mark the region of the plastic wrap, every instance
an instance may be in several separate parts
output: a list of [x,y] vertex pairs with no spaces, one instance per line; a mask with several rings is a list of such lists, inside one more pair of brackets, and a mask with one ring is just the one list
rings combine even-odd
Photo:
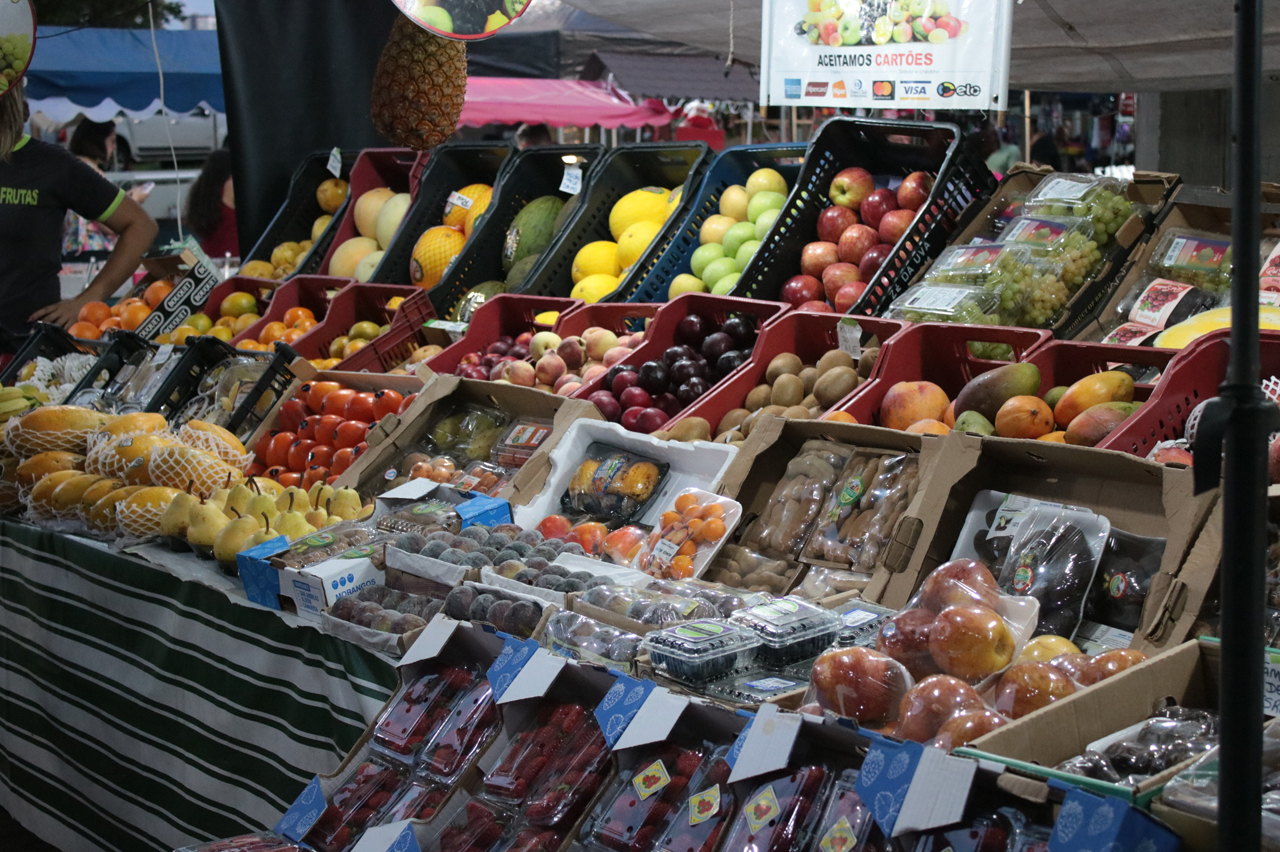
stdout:
[[663,743],[645,749],[625,765],[614,782],[601,798],[579,834],[579,839],[588,849],[618,852],[652,852],[659,835],[669,829],[678,810],[690,794],[700,789],[707,774],[710,750],[706,747],[686,747],[673,743]]
[[374,824],[377,813],[399,795],[398,788],[406,781],[402,770],[376,759],[365,761],[357,766],[330,798],[328,805],[304,839],[307,844],[324,852],[341,852],[351,847],[365,829]]
[[814,657],[835,640],[842,626],[842,620],[838,614],[796,597],[786,597],[738,611],[730,619],[731,623],[749,628],[759,636],[762,642],[757,656],[765,667],[780,668],[795,662]]
[[828,597],[855,591],[861,592],[869,583],[870,577],[865,574],[849,571],[821,567],[815,565],[807,569],[800,584],[791,593],[808,600],[819,601]]
[[561,656],[634,673],[636,658],[639,654],[641,639],[635,635],[604,624],[580,614],[564,611],[555,614],[549,619],[543,641],[548,650]]
[[1067,673],[1050,663],[1038,661],[1023,661],[1010,666],[1002,675],[995,692],[995,710],[1012,719],[1017,719],[1077,692],[1077,685]]
[[803,558],[837,563],[865,575],[871,574],[881,563],[881,558],[892,538],[894,527],[914,497],[919,485],[917,457],[905,455],[876,455],[856,450],[831,491],[803,553]]
[[1063,762],[1056,767],[1059,771],[1114,783],[1133,785],[1186,761],[1205,754],[1216,746],[1218,738],[1218,724],[1216,713],[1177,706],[1172,706],[1157,712],[1152,718],[1119,736],[1106,738],[1081,755]]
[[[1170,780],[1163,790],[1163,803],[1171,807],[1217,823],[1218,807],[1219,750],[1215,748]],[[1280,727],[1273,724],[1264,731],[1261,759],[1263,771],[1262,814],[1263,851],[1276,852],[1280,849]]]
[[543,701],[536,716],[528,728],[519,732],[484,780],[484,793],[496,801],[513,806],[523,803],[532,791],[539,790],[544,777],[566,743],[587,741],[592,730],[598,731],[598,726],[590,710],[581,704],[551,701]]
[[[846,464],[854,453],[853,448],[822,440],[805,441],[796,457],[790,461],[763,511],[746,529],[740,543],[769,557],[793,559],[798,556],[809,532],[818,521],[820,513]],[[746,582],[748,588],[755,584]]]
[[697,580],[689,581],[654,579],[644,586],[646,590],[663,594],[701,600],[715,607],[723,617],[727,618],[739,610],[772,600],[772,596],[766,593],[756,593],[740,594],[736,589],[720,584]]
[[718,609],[703,600],[684,598],[616,585],[602,585],[586,590],[580,599],[589,604],[596,606],[645,625],[667,625],[698,619],[713,619],[719,616]]
[[552,433],[554,429],[553,421],[547,419],[522,417],[514,421],[491,450],[491,460],[498,464],[517,468],[523,465]]
[[821,814],[821,806],[828,783],[830,773],[822,766],[807,766],[769,776],[745,797],[742,808],[729,827],[723,848],[737,852],[801,852],[810,840]]
[[374,729],[373,744],[375,748],[398,759],[413,759],[427,744],[450,716],[458,699],[481,678],[476,672],[464,667],[440,664],[432,665],[414,681],[403,688],[398,698],[384,713]]
[[481,750],[498,732],[500,723],[491,686],[485,677],[476,680],[451,703],[449,715],[438,725],[429,743],[422,752],[418,763],[433,780],[447,787],[454,782]]
[[1055,635],[1071,638],[1080,624],[1090,589],[1110,532],[1110,521],[1094,512],[1066,507],[1059,508],[1037,507],[1030,510],[1013,541],[999,578],[1000,586],[1007,594],[1032,596],[1040,602],[1039,621],[1033,635]]
[[657,841],[656,848],[673,852],[715,852],[721,836],[735,808],[735,797],[728,783],[731,770],[725,749],[719,749],[706,763],[706,771],[699,783],[690,785],[689,794]]
[[757,593],[783,594],[789,589],[799,571],[798,567],[781,558],[765,555],[756,549],[735,544],[726,544],[710,565],[703,578],[732,588]]
[[413,503],[399,508],[380,517],[377,522],[378,529],[404,533],[411,532],[427,536],[434,532],[445,531],[457,534],[460,530],[461,520],[457,514],[454,504],[440,500],[426,500]]
[[288,551],[276,557],[287,567],[298,569],[330,559],[359,555],[369,555],[366,553],[354,554],[353,551],[368,548],[374,545],[394,540],[395,536],[391,534],[379,534],[367,523],[348,521],[329,526],[290,543]]
[[1167,540],[1161,538],[1140,536],[1112,528],[1090,594],[1085,616],[1087,620],[1132,632],[1139,628],[1143,609],[1152,578],[1159,572]]
[[937,736],[946,722],[959,715],[988,709],[979,694],[969,683],[947,675],[933,675],[923,679],[904,694],[899,706],[897,724],[893,734],[901,739],[924,743],[929,742]]
[[497,409],[470,404],[455,405],[434,420],[426,433],[435,452],[448,455],[461,462],[486,461],[490,459],[492,450],[502,436],[510,421],[509,416]]
[[821,817],[818,822],[814,834],[815,842],[808,848],[820,852],[875,852],[885,849],[887,842],[874,819],[871,810],[863,801],[855,789],[858,772],[847,769],[833,784]]
[[508,482],[514,474],[514,471],[494,463],[483,461],[476,461],[454,474],[448,482],[461,492],[474,492],[492,496]]
[[741,516],[741,505],[736,501],[693,488],[680,491],[635,556],[632,567],[656,577],[667,579],[687,579],[702,574],[729,533],[733,530]]
[[705,683],[732,673],[750,669],[762,644],[760,638],[750,629],[720,620],[700,620],[650,632],[644,638],[641,645],[649,655],[655,669],[668,678],[695,685]]
[[175,852],[305,852],[304,847],[276,834],[269,832],[265,833],[248,834],[216,841],[183,847]]
[[1120,303],[1114,315],[1109,318],[1109,329],[1125,323],[1134,323],[1153,328],[1163,329],[1182,322],[1202,312],[1218,307],[1222,301],[1219,294],[1204,290],[1194,285],[1157,277],[1143,279],[1135,283]]
[[488,623],[498,630],[522,638],[532,638],[544,614],[546,603],[532,598],[525,597],[494,587],[475,584],[469,582],[450,591],[445,600],[443,610],[446,616],[457,620]]
[[562,505],[566,511],[605,517],[624,524],[642,514],[664,479],[669,465],[597,442],[587,447],[583,460],[579,463],[561,500]]
[[915,685],[912,677],[905,666],[883,653],[864,647],[837,647],[825,651],[814,663],[805,704],[817,703],[820,707],[838,715],[854,719],[861,723],[885,723],[897,720],[903,696]]

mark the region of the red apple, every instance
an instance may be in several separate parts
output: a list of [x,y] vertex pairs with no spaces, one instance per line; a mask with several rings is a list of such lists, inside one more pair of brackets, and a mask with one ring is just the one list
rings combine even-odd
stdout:
[[836,205],[855,209],[859,207],[862,201],[875,190],[874,177],[866,170],[859,167],[852,167],[841,170],[832,180],[829,190],[829,198]]
[[877,229],[884,215],[889,212],[898,209],[897,195],[891,190],[887,189],[877,189],[863,200],[859,208],[859,213],[861,221],[872,229]]
[[619,422],[622,412],[622,408],[618,401],[608,390],[598,390],[588,396],[587,400],[597,407],[606,420],[613,422]]
[[970,604],[949,606],[941,612],[931,628],[929,646],[934,661],[945,673],[974,682],[1001,670],[1012,661],[1015,648],[1014,639],[1003,619],[994,611],[986,607]]
[[836,205],[832,205],[820,212],[817,222],[817,234],[819,240],[830,242],[838,242],[841,233],[850,226],[859,222],[858,214],[852,208]]
[[898,738],[923,743],[933,739],[943,724],[958,713],[984,710],[985,706],[979,694],[968,684],[956,678],[944,675],[934,675],[924,679],[913,687],[903,696],[899,709],[898,725],[895,734]]
[[782,299],[795,307],[807,302],[823,298],[823,283],[817,278],[808,274],[793,276],[783,286],[781,292]]
[[898,209],[885,213],[878,226],[878,231],[881,241],[894,246],[910,228],[916,215],[915,211]]
[[908,175],[899,186],[897,192],[897,206],[902,209],[917,211],[926,203],[934,185],[934,177],[925,172],[917,171]]
[[928,575],[920,589],[918,605],[936,614],[951,605],[975,603],[994,610],[999,602],[999,590],[993,575],[983,564],[971,559],[957,559],[939,566]]
[[795,309],[799,311],[817,312],[824,313],[833,313],[833,308],[825,301],[814,300],[799,305]]
[[668,414],[661,409],[650,406],[642,409],[636,423],[637,430],[643,433],[648,434],[662,429],[670,418]]
[[833,303],[835,295],[841,287],[847,284],[855,283],[861,280],[858,268],[855,264],[840,262],[827,267],[823,272],[822,281],[824,293],[826,300]]
[[996,692],[995,707],[999,712],[1015,720],[1076,692],[1075,685],[1065,672],[1046,662],[1031,661],[1013,665],[1002,675]]
[[925,609],[913,608],[902,611],[886,621],[882,626],[877,637],[876,650],[886,654],[904,665],[913,677],[918,679],[940,673],[929,651],[929,631],[937,614]]
[[1083,686],[1088,686],[1115,675],[1147,659],[1146,654],[1140,651],[1129,649],[1117,649],[1098,654],[1082,667],[1076,679]]
[[1091,658],[1088,654],[1080,653],[1066,653],[1051,659],[1050,664],[1065,672],[1073,679],[1079,681],[1079,677],[1085,666],[1089,664]]
[[870,249],[864,254],[859,266],[860,279],[870,283],[879,272],[884,263],[890,256],[892,252],[892,245],[880,243]]
[[892,719],[908,686],[908,675],[903,667],[887,656],[871,649],[853,647],[832,649],[823,653],[815,662],[812,673],[812,681],[817,691],[817,698],[823,708],[861,722]]
[[952,717],[942,725],[932,744],[948,751],[957,747],[968,744],[980,737],[998,728],[1008,724],[1008,720],[991,710],[984,709],[979,711],[964,713]]
[[836,313],[847,313],[862,296],[867,286],[864,282],[854,282],[843,286],[837,293],[834,302],[834,308]]
[[838,245],[838,260],[845,263],[858,264],[867,251],[879,243],[879,236],[875,230],[865,225],[857,224],[849,227],[841,235]]
[[820,279],[823,271],[827,267],[839,261],[837,244],[833,242],[818,241],[807,244],[802,251],[800,264],[802,274]]

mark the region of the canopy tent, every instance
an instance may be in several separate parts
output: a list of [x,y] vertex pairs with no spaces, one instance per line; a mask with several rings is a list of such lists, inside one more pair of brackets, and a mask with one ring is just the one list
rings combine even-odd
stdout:
[[636,128],[646,125],[661,126],[670,123],[673,115],[658,101],[652,99],[636,104],[625,93],[604,84],[577,80],[556,80],[478,77],[469,79],[460,124],[477,128],[489,124],[542,123],[557,127],[600,125],[611,129],[621,126]]
[[[32,62],[26,77],[26,93],[33,111],[40,111],[57,121],[68,121],[81,111],[94,120],[107,120],[122,110],[134,118],[146,118],[160,110],[160,81],[149,30],[39,27]],[[161,30],[155,32],[156,46],[164,72],[165,104],[170,112],[186,113],[202,106],[222,113],[225,109],[217,35],[213,31]]]
[[[1232,70],[1233,4],[1183,0],[1017,0],[1014,9],[1010,88],[1075,91],[1151,91],[1230,87]],[[564,0],[570,4],[621,26],[692,45],[756,65],[760,60],[761,0]],[[1265,0],[1263,72],[1280,70],[1280,0]]]
[[724,59],[711,56],[667,56],[597,51],[585,65],[581,78],[588,80],[611,80],[619,87],[636,97],[669,98],[694,98],[719,101],[757,101],[760,82],[743,63],[734,63],[727,68]]

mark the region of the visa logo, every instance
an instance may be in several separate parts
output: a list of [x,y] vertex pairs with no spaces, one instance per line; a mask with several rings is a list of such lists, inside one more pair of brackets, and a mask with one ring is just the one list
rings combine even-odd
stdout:
[[902,86],[903,95],[916,95],[923,96],[927,94],[927,90],[926,86],[917,84],[908,84],[904,83]]

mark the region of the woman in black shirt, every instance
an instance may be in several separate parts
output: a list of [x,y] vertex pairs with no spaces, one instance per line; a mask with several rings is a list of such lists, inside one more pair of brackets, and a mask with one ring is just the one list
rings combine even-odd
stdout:
[[[38,320],[66,327],[77,321],[80,309],[90,301],[105,301],[129,280],[158,231],[155,221],[134,201],[78,158],[58,146],[30,139],[22,133],[26,110],[20,82],[0,98],[0,325],[19,333]],[[92,221],[99,221],[120,236],[101,271],[83,292],[71,299],[61,300],[59,277],[64,217],[69,209]]]

